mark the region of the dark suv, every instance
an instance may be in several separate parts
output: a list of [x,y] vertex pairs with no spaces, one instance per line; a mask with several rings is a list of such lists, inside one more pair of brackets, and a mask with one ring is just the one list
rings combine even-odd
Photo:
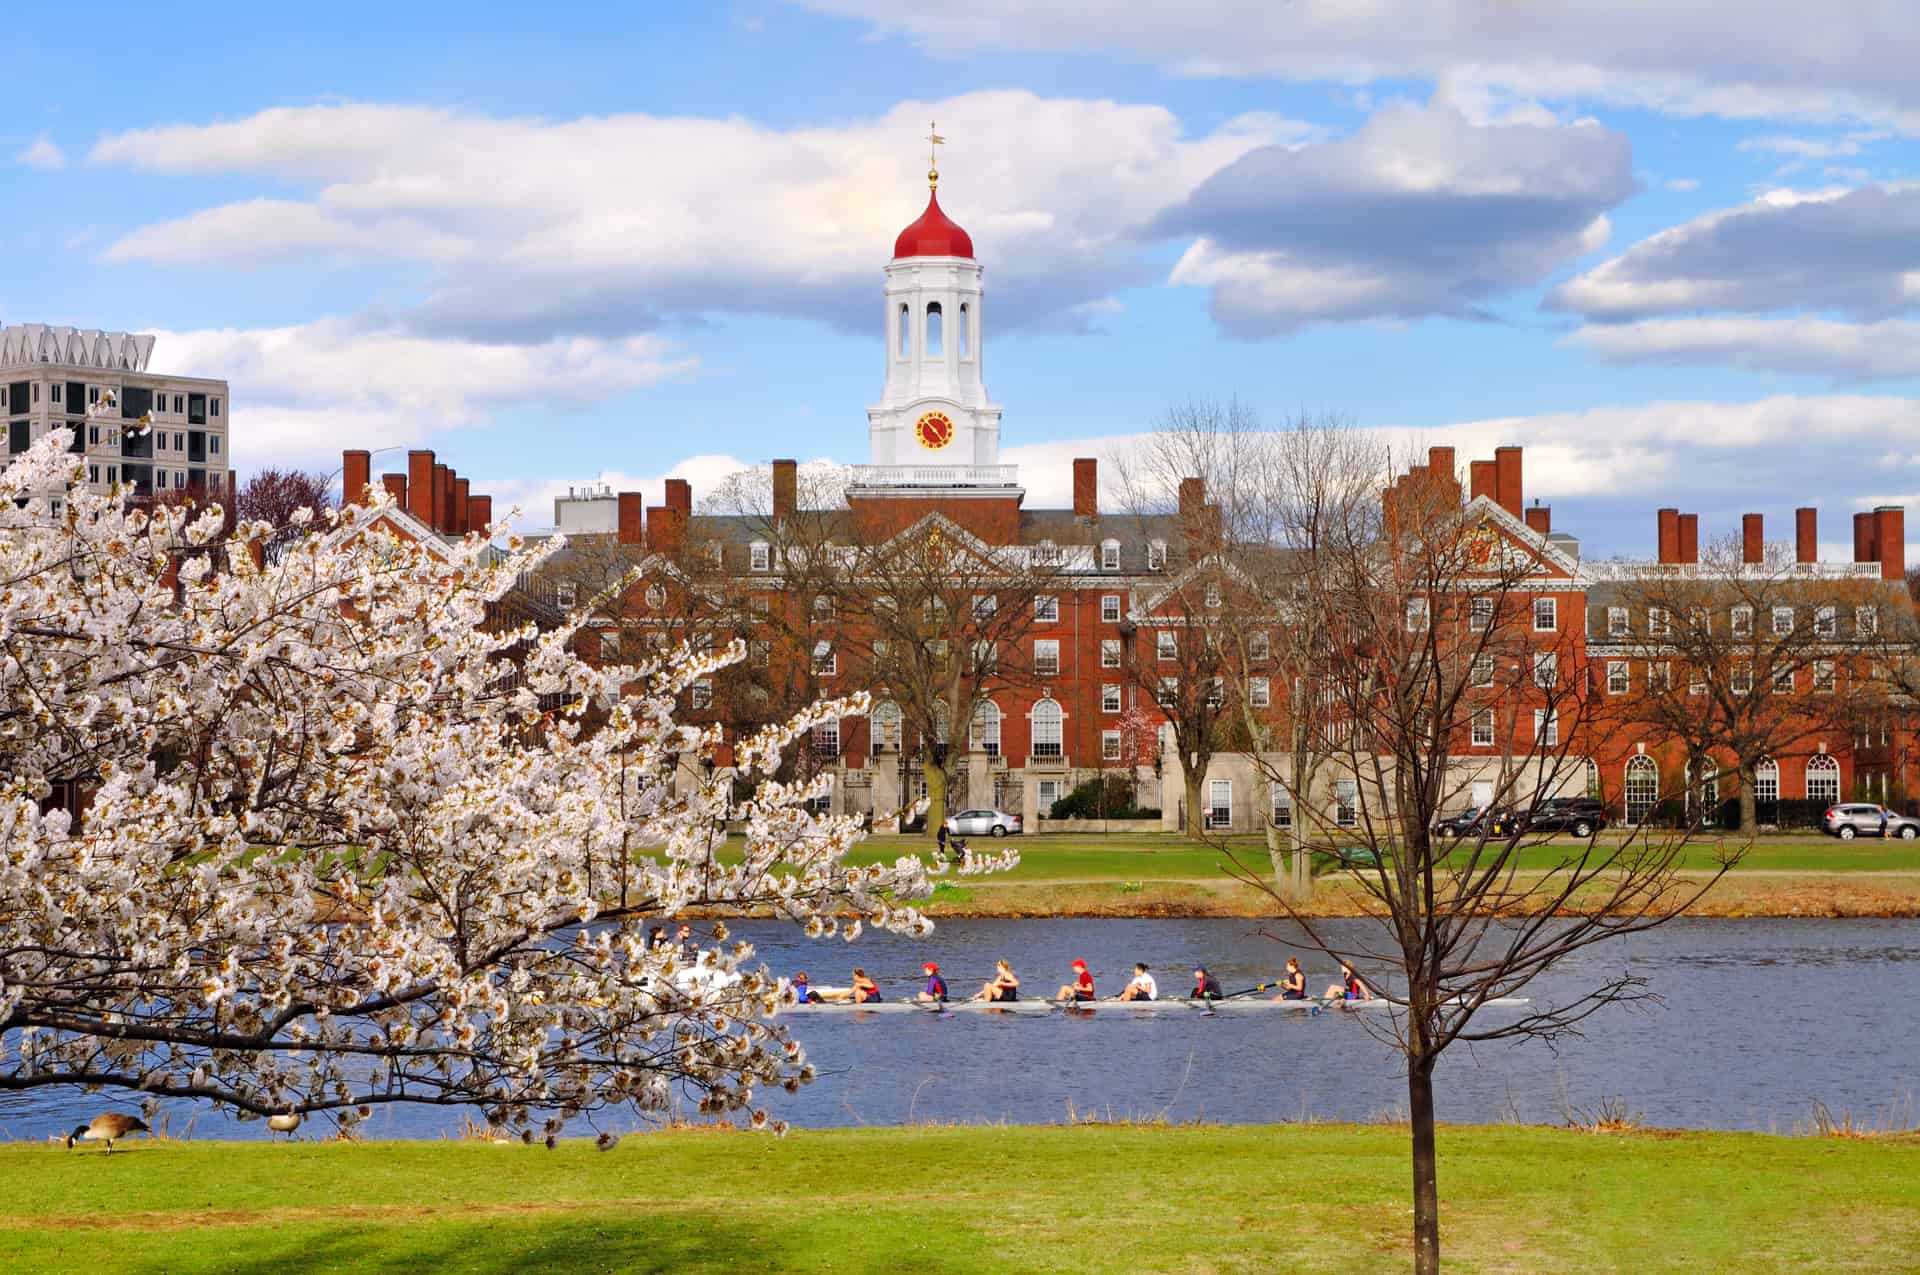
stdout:
[[1532,833],[1551,833],[1566,832],[1583,839],[1608,826],[1609,820],[1605,806],[1599,799],[1588,797],[1554,797],[1540,803],[1526,816],[1525,831]]
[[1485,826],[1496,831],[1500,823],[1510,818],[1510,812],[1502,808],[1487,808],[1475,806],[1437,820],[1433,830],[1436,835],[1452,837],[1463,837],[1477,835]]

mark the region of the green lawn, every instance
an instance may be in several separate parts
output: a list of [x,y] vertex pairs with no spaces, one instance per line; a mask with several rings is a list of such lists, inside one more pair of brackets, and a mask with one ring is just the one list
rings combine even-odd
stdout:
[[[468,1143],[303,1144],[133,1143],[120,1154],[23,1144],[0,1148],[0,1260],[10,1272],[228,1272],[275,1275],[290,1271],[605,1272],[933,1272],[1340,1272],[1407,1269],[1408,1174],[1405,1132],[1393,1127],[982,1127],[799,1132],[786,1139],[700,1132],[631,1137],[607,1155],[575,1142],[556,1150]],[[1920,1143],[1911,1138],[1866,1141],[1718,1134],[1604,1136],[1512,1125],[1442,1130],[1440,1182],[1447,1268],[1457,1271],[1920,1271]]]

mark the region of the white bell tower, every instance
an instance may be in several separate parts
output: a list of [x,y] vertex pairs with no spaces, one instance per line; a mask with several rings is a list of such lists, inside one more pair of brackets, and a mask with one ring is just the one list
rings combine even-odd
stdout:
[[[989,399],[983,380],[982,270],[966,232],[943,213],[937,199],[938,168],[929,170],[930,197],[924,214],[897,237],[893,258],[885,269],[886,374],[881,399],[868,408],[873,464],[862,469],[860,486],[1011,486],[1015,480],[1013,467],[1000,465],[998,455],[1001,409]],[[934,146],[943,141],[935,131],[928,138]]]

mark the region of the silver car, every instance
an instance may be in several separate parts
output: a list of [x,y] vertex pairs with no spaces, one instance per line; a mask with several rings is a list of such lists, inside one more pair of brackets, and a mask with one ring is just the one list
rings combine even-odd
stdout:
[[948,817],[943,824],[950,835],[968,836],[987,835],[995,837],[1018,835],[1022,832],[1022,816],[987,808],[960,811]]
[[1910,840],[1920,836],[1920,821],[1874,804],[1856,802],[1836,805],[1823,812],[1822,830],[1843,840],[1850,840],[1860,836],[1893,837]]

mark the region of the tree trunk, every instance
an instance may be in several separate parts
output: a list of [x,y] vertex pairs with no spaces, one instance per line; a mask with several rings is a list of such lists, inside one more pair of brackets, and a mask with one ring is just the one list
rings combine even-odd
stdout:
[[943,768],[932,760],[923,761],[923,774],[927,785],[928,803],[924,833],[930,837],[937,837],[939,828],[946,818],[947,783]]
[[1201,802],[1206,779],[1203,771],[1190,766],[1183,769],[1183,779],[1186,792],[1186,834],[1190,839],[1201,840],[1205,832],[1205,813]]
[[1416,1275],[1438,1275],[1440,1266],[1439,1222],[1432,1075],[1433,1058],[1409,1058],[1408,1082],[1411,1125],[1414,1214],[1414,1250]]
[[1750,838],[1758,832],[1757,803],[1754,785],[1754,771],[1752,767],[1743,762],[1739,766],[1740,797],[1739,801],[1740,829],[1742,835]]

